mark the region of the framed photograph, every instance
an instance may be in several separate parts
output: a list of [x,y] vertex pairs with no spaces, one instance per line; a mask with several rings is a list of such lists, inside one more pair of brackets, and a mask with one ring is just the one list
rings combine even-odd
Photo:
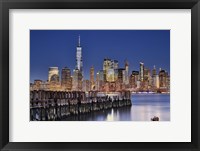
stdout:
[[172,1],[168,0],[160,1],[138,1],[134,0],[128,1],[82,1],[28,0],[7,0],[0,3],[1,17],[0,68],[0,90],[1,146],[1,150],[110,150],[114,149],[123,150],[196,150],[200,150],[199,141],[199,98],[198,94],[199,84],[199,43],[199,10],[200,4],[198,0]]
[[[78,30],[43,30],[30,30],[30,121],[122,121],[170,121],[170,37],[170,30]],[[155,64],[159,65],[161,69],[157,69]],[[60,67],[61,64],[68,65],[64,67]],[[143,59],[146,63],[139,61]],[[148,65],[153,67],[149,69]],[[142,47],[144,42],[146,45]],[[90,41],[92,46],[89,45]],[[84,46],[86,49],[84,52]]]

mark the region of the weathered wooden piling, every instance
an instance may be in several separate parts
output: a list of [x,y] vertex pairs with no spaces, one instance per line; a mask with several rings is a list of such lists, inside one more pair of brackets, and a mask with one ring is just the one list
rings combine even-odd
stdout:
[[110,96],[107,95],[99,96],[98,95],[99,92],[95,91],[90,91],[86,97],[86,92],[76,91],[69,92],[65,91],[53,91],[35,90],[30,92],[30,120],[33,121],[51,121],[60,120],[71,115],[75,115],[84,114],[97,111],[126,106],[131,106],[131,95],[130,91],[126,91],[118,92],[118,95]]

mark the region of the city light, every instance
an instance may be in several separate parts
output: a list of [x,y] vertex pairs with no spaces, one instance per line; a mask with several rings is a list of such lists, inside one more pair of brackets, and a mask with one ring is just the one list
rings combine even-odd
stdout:
[[[110,49],[109,45],[99,45],[92,43],[91,37],[89,37],[90,41],[85,37],[82,43],[80,35],[72,40],[69,38],[75,34],[73,33],[72,35],[68,35],[68,41],[67,52],[57,53],[52,48],[52,58],[44,62],[43,61],[39,61],[32,56],[34,67],[43,66],[42,68],[35,68],[40,70],[39,74],[32,68],[30,88],[30,121],[83,121],[170,121],[170,75],[167,61],[160,62],[159,59],[163,57],[162,53],[157,56],[156,54],[160,53],[160,47],[155,51],[153,56],[148,56],[149,52],[141,51],[142,52],[130,51],[120,51],[119,53],[117,42],[112,51],[107,51]],[[113,35],[107,33],[128,33],[129,39],[133,36],[129,32],[137,33],[138,32],[146,33],[146,31],[104,31],[106,36]],[[121,50],[126,49],[126,42],[119,37],[119,41],[123,44],[119,44]],[[95,50],[93,47],[99,47],[103,46],[104,52]],[[161,47],[167,47],[169,40],[164,38],[165,45]],[[167,38],[170,31],[161,31],[158,33],[168,33],[166,36]],[[50,43],[45,41],[45,45],[49,48]],[[54,45],[57,50],[58,45],[55,41]],[[166,49],[164,53],[168,54],[170,50]],[[88,33],[92,32],[96,33],[101,31],[88,31]],[[152,50],[152,48],[146,47],[146,50]],[[157,46],[157,42],[151,45],[153,46]],[[163,35],[158,34],[161,39]],[[132,50],[132,45],[128,47]],[[38,47],[37,43],[33,45]],[[44,40],[48,41],[48,37]],[[35,39],[37,42],[41,40]],[[139,52],[139,56],[135,54]],[[56,56],[58,53],[60,57]],[[45,36],[47,34],[41,34]],[[74,49],[76,51],[70,51]]]
[[[82,56],[83,54],[81,44],[80,35],[78,39],[78,44],[76,50],[76,64],[75,68],[76,69],[70,69],[66,67],[61,70],[61,78],[60,76],[58,67],[49,67],[48,79],[47,82],[40,80],[35,80],[31,85],[31,90],[45,90],[68,91],[83,91],[87,92],[90,91],[109,92],[113,92],[127,90],[133,92],[139,93],[143,92],[162,93],[170,93],[170,76],[166,70],[160,68],[157,72],[156,67],[154,64],[153,70],[146,66],[144,62],[139,62],[139,71],[129,71],[129,66],[131,66],[127,60],[124,61],[124,66],[119,67],[119,61],[115,58],[107,58],[107,57],[102,60],[102,69],[95,73],[95,68],[92,64],[89,73],[90,71],[90,79],[85,79],[83,73],[83,61]],[[71,74],[71,70],[74,72]],[[96,74],[96,79],[94,78]]]

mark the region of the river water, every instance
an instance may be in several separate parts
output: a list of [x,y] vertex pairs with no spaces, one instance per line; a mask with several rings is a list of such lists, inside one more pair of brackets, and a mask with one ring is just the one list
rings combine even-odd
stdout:
[[170,95],[168,94],[133,94],[131,98],[132,102],[132,106],[128,106],[119,108],[105,110],[93,112],[93,113],[78,115],[74,116],[70,116],[63,120],[70,121],[150,121],[152,117],[157,116],[158,116],[160,121],[170,121]]

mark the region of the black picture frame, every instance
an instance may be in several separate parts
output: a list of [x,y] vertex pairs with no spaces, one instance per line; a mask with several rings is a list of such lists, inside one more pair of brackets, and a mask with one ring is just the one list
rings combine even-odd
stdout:
[[[199,0],[94,0],[27,0],[0,0],[0,149],[5,151],[10,150],[57,150],[141,150],[139,151],[148,150],[153,150],[174,151],[172,150],[180,151],[185,150],[199,151],[200,149],[200,106],[199,99],[200,93],[198,93],[199,88],[200,84],[200,79],[199,75],[200,71],[200,37],[200,4]],[[191,126],[192,130],[191,131],[191,142],[151,142],[130,143],[126,142],[119,143],[115,142],[101,142],[89,143],[78,142],[68,143],[70,142],[63,143],[59,142],[49,143],[45,142],[43,143],[33,142],[35,143],[25,142],[9,142],[9,9],[191,9],[191,37],[192,63],[191,84],[192,88],[191,90],[192,96],[191,100],[192,102],[191,111],[192,109],[191,118],[192,119]],[[188,71],[186,69],[183,73]]]

